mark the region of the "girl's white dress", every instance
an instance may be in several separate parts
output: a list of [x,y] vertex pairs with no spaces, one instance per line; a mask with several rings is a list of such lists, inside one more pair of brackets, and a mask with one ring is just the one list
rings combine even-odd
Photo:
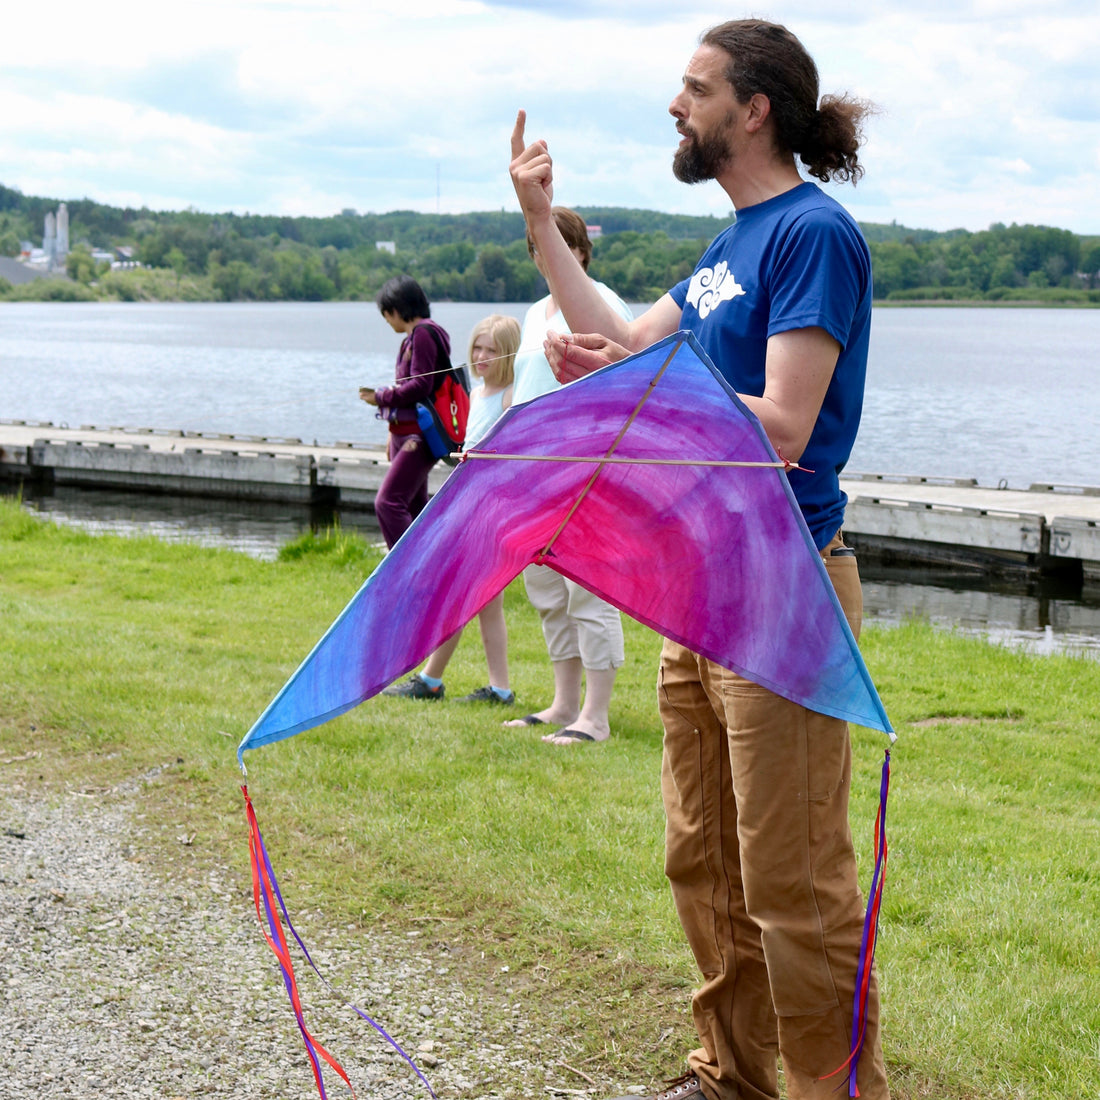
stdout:
[[463,447],[464,451],[478,443],[504,411],[503,402],[505,389],[486,396],[484,383],[472,389],[470,396],[470,408],[467,421],[466,436]]

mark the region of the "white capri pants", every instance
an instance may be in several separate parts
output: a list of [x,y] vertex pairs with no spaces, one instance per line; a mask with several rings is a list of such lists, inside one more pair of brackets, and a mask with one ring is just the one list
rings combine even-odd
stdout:
[[584,668],[596,671],[620,668],[625,659],[621,617],[617,608],[589,592],[583,587],[546,566],[531,565],[522,572],[529,601],[538,612],[551,661],[556,662],[579,657]]

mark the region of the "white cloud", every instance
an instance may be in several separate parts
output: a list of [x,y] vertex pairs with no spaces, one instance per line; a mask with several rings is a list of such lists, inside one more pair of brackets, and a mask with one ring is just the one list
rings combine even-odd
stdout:
[[[714,184],[690,189],[673,180],[669,166],[676,138],[666,109],[701,30],[714,20],[714,11],[647,0],[564,0],[550,7],[534,0],[371,0],[188,0],[158,8],[154,19],[146,3],[106,0],[99,5],[54,4],[47,21],[27,6],[8,15],[6,38],[26,45],[0,73],[0,183],[55,197],[92,197],[105,202],[326,215],[343,207],[458,211],[516,206],[506,174],[508,138],[517,107],[528,109],[530,134],[550,141],[562,202],[727,213],[729,200]],[[859,218],[933,228],[983,228],[994,221],[1036,222],[1100,234],[1100,75],[1100,15],[1093,0],[1055,0],[1037,10],[1029,0],[932,0],[916,9],[901,0],[842,0],[824,7],[816,0],[777,0],[764,15],[792,26],[818,61],[824,92],[845,90],[875,100],[883,111],[868,124],[865,180],[837,193]]]

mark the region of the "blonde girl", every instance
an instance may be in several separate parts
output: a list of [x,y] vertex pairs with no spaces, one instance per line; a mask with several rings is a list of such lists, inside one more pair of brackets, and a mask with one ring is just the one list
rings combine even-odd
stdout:
[[519,324],[514,318],[494,314],[477,323],[471,334],[468,361],[476,380],[480,380],[471,393],[471,403],[464,447],[471,447],[479,441],[512,401],[515,356],[519,342]]
[[[481,384],[473,387],[464,448],[475,446],[512,402],[515,356],[520,344],[521,331],[517,319],[495,313],[479,322],[471,333],[468,360],[472,372]],[[489,684],[461,698],[459,702],[481,702],[510,705],[516,700],[510,688],[507,660],[507,633],[501,592],[478,613],[478,621],[487,661]],[[423,670],[404,681],[386,688],[382,694],[418,699],[442,699],[444,695],[443,673],[461,638],[460,629],[431,654]]]

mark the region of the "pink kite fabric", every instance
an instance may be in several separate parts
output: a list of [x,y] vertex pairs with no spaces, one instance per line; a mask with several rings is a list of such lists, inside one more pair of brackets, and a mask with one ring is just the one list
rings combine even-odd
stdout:
[[777,458],[759,423],[718,373],[690,334],[681,331],[644,351],[508,411],[456,470],[357,593],[239,744],[238,760],[246,751],[310,729],[353,708],[414,667],[533,562],[549,565],[654,630],[810,709],[889,733],[892,729]]

